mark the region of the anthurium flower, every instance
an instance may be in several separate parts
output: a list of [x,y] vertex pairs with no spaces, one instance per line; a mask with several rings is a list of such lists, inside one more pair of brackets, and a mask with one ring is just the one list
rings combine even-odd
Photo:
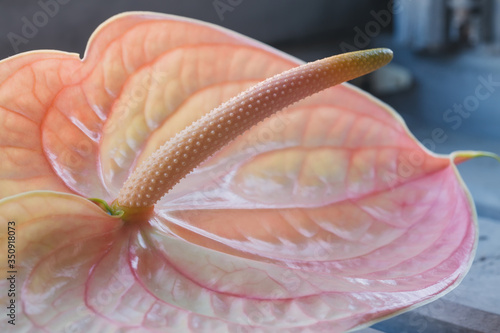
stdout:
[[476,223],[473,203],[456,169],[454,159],[468,159],[474,152],[440,156],[429,153],[408,131],[400,117],[387,106],[348,84],[323,89],[374,70],[391,60],[391,52],[381,49],[343,55],[296,67],[302,62],[246,37],[209,24],[175,16],[146,13],[130,13],[111,18],[93,34],[83,60],[76,55],[57,51],[27,52],[0,62],[0,244],[14,256],[0,262],[2,276],[0,297],[8,314],[0,323],[3,332],[335,332],[358,328],[437,298],[456,286],[469,268],[476,244]]

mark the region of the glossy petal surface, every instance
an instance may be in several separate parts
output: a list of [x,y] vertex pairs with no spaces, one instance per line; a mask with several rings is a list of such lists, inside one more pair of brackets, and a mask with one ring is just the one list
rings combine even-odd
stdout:
[[[251,85],[301,62],[252,40],[211,25],[172,16],[138,13],[119,16],[102,25],[91,39],[83,61],[73,54],[43,51],[16,56],[0,63],[0,169],[0,200],[1,243],[5,249],[7,220],[17,221],[19,270],[19,329],[51,332],[65,330],[112,332],[298,332],[330,332],[348,330],[433,299],[456,286],[469,267],[475,246],[475,213],[471,200],[450,158],[430,154],[416,142],[398,116],[381,103],[348,85],[336,86],[299,103],[257,125],[199,167],[160,201],[151,220],[131,227],[103,213],[97,206],[76,195],[113,200],[133,168],[173,135],[211,109]],[[71,193],[35,192],[31,190],[49,190]]]

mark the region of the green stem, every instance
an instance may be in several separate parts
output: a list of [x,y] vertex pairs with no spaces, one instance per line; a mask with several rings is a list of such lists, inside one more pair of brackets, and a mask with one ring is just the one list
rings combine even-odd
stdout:
[[124,214],[123,210],[117,209],[113,209],[113,208],[109,206],[107,202],[101,199],[97,198],[89,198],[88,200],[92,201],[93,202],[103,209],[106,213],[112,216],[115,216],[120,217]]

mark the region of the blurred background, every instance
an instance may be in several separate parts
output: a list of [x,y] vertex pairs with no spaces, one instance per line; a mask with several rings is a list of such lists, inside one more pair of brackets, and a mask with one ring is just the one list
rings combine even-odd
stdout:
[[[56,49],[83,54],[88,38],[97,26],[111,16],[126,11],[153,11],[181,15],[217,24],[262,41],[306,61],[314,60],[337,53],[382,46],[392,48],[396,54],[393,63],[370,77],[353,82],[373,93],[393,107],[401,114],[414,134],[430,150],[440,153],[449,153],[456,150],[482,150],[500,153],[500,0],[313,0],[182,0],[115,0],[103,1],[51,0],[27,1],[1,0],[0,5],[0,58],[35,49]],[[461,286],[443,299],[376,325],[365,332],[494,332],[500,325],[500,247],[495,240],[500,238],[500,165],[496,160],[483,158],[465,163],[460,170],[475,199],[480,219],[480,242],[477,258],[469,275]]]

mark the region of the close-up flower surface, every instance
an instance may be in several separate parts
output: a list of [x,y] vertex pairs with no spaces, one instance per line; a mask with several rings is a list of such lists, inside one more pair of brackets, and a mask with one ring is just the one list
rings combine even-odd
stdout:
[[[260,42],[210,24],[175,16],[150,13],[126,13],[107,20],[93,33],[84,56],[57,51],[39,51],[20,54],[0,62],[0,247],[9,248],[8,222],[16,222],[16,326],[1,321],[2,332],[340,332],[362,327],[433,300],[454,288],[466,274],[473,257],[477,239],[475,207],[454,163],[474,156],[472,152],[448,156],[431,154],[411,135],[400,117],[386,105],[351,85],[341,83],[298,102],[302,97],[374,70],[390,60],[391,54],[385,49],[325,59],[326,63],[280,74],[303,63]],[[1,261],[3,291],[9,289],[8,261]],[[2,305],[9,302],[7,293],[1,293]],[[291,102],[282,112],[266,117]]]

